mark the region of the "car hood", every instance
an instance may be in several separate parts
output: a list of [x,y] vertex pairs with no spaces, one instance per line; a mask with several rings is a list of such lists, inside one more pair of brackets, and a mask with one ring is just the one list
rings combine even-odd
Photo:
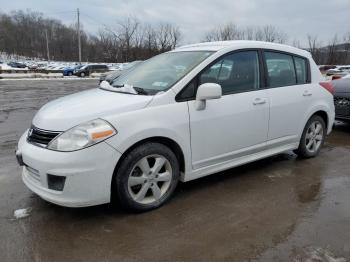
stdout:
[[145,107],[152,100],[153,96],[134,95],[108,91],[96,88],[60,98],[52,101],[43,106],[37,113],[34,118],[32,124],[41,129],[55,131],[64,131],[83,122],[98,118],[102,118],[108,115],[113,114],[137,110]]

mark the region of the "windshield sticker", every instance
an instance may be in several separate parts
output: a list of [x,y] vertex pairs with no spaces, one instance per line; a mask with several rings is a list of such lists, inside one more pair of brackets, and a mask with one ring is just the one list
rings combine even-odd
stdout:
[[161,87],[165,87],[169,84],[166,82],[162,82],[158,81],[156,82],[155,82],[151,85],[154,86]]

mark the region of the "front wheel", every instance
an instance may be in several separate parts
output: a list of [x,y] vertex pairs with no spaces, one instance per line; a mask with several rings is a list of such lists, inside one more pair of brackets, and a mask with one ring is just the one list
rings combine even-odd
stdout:
[[86,74],[83,72],[81,72],[80,75],[80,77],[85,77]]
[[150,142],[139,146],[129,152],[127,156],[123,159],[121,164],[117,171],[114,183],[114,189],[120,204],[127,209],[134,211],[147,211],[158,207],[165,203],[172,195],[178,182],[180,173],[178,160],[174,153],[166,145]]
[[323,144],[325,139],[326,133],[326,126],[324,120],[319,116],[315,115],[310,118],[305,127],[300,141],[299,148],[295,152],[299,157],[304,158],[309,158],[314,157],[318,155]]

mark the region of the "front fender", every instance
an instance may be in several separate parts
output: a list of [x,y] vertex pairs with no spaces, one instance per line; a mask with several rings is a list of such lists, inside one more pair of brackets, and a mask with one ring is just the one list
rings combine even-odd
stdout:
[[155,137],[162,137],[170,139],[177,143],[180,147],[184,155],[186,170],[191,170],[191,157],[190,138],[189,119],[187,102],[182,102],[144,108],[139,110],[118,115],[111,116],[104,118],[116,128],[118,133],[105,141],[122,154],[135,144],[143,140]]

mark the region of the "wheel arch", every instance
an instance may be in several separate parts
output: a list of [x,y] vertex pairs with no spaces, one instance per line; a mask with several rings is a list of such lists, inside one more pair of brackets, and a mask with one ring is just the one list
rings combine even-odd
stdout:
[[323,110],[318,110],[320,111],[316,111],[309,119],[313,116],[315,116],[316,115],[321,117],[324,121],[326,126],[326,130],[328,130],[329,124],[329,118],[327,112]]
[[326,130],[328,134],[329,133],[333,124],[332,118],[331,120],[332,115],[329,110],[331,110],[329,108],[324,105],[318,105],[320,106],[313,107],[306,115],[303,121],[299,127],[299,138],[301,138],[301,136],[306,124],[309,120],[309,119],[315,115],[317,115],[321,117],[324,121],[326,126]]
[[183,151],[178,143],[172,139],[167,137],[161,136],[155,136],[153,137],[149,137],[141,140],[137,142],[132,145],[126,150],[123,152],[115,167],[112,178],[111,183],[111,199],[113,199],[113,192],[115,192],[114,187],[114,181],[118,170],[122,162],[125,158],[129,152],[130,152],[135,148],[145,143],[149,142],[153,142],[162,144],[166,146],[171,150],[173,151],[177,158],[179,162],[180,172],[185,173],[185,157]]

